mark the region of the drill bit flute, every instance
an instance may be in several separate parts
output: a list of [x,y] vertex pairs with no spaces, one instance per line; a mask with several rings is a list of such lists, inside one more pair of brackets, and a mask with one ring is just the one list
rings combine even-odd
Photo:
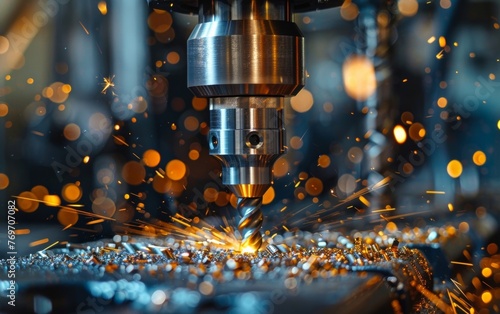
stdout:
[[[243,237],[241,247],[242,251],[257,251],[262,243],[261,229],[263,220],[262,197],[272,183],[272,167],[276,159],[285,152],[283,116],[284,98],[297,94],[305,84],[305,76],[303,50],[304,39],[296,24],[292,22],[292,8],[306,10],[319,9],[318,1],[290,0],[221,0],[179,1],[148,0],[153,7],[186,12],[198,11],[199,21],[187,42],[188,64],[188,87],[196,96],[208,98],[210,109],[210,131],[208,137],[210,154],[218,158],[222,164],[222,182],[239,198],[237,208],[242,216],[238,226]],[[325,7],[338,6],[340,1],[327,1]]]

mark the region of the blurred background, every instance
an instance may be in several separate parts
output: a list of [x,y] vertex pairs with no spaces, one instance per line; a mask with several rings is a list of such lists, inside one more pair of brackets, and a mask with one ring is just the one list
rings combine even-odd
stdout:
[[[308,77],[305,88],[286,105],[287,152],[274,166],[275,182],[264,198],[265,221],[263,231],[270,238],[298,230],[336,230],[349,233],[358,230],[407,230],[452,224],[455,232],[480,234],[485,241],[476,251],[498,259],[498,219],[500,215],[500,76],[500,3],[493,0],[450,0],[348,1],[338,8],[294,15],[306,39],[306,66]],[[167,235],[171,229],[159,227],[159,221],[182,228],[182,222],[202,220],[220,230],[226,228],[238,238],[234,197],[220,183],[220,164],[208,154],[206,135],[209,129],[207,101],[193,97],[186,86],[186,41],[197,20],[196,16],[153,10],[140,0],[32,0],[26,1],[0,0],[0,205],[16,199],[18,252],[27,254],[65,241],[82,242],[118,234]],[[493,285],[500,283],[499,263],[487,277]]]

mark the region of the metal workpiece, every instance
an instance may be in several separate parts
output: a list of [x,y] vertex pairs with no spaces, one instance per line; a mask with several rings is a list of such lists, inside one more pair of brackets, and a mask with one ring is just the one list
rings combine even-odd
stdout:
[[[371,246],[364,241],[353,245],[351,238],[346,239],[350,249],[332,239],[342,238],[333,234],[324,234],[325,247],[318,247],[306,236],[307,232],[301,232],[289,238],[294,241],[288,245],[276,242],[267,246],[266,250],[253,254],[218,248],[198,241],[173,240],[173,238],[130,237],[79,244],[68,244],[64,247],[42,251],[18,258],[16,278],[18,286],[18,302],[15,308],[9,308],[8,313],[73,313],[77,312],[128,313],[229,313],[237,312],[254,313],[301,313],[309,311],[315,313],[439,313],[434,305],[418,292],[432,289],[432,274],[424,257],[415,249],[399,248],[397,258],[392,255],[393,249],[385,244],[375,252],[371,252]],[[7,260],[0,260],[0,272],[6,273]],[[0,302],[0,311],[7,311],[7,302]],[[5,286],[0,282],[2,293],[1,301],[5,300]],[[391,257],[387,262],[379,252],[385,252]]]

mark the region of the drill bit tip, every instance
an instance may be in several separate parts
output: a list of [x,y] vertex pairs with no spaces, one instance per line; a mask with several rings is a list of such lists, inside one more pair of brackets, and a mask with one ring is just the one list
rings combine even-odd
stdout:
[[262,197],[257,197],[255,198],[240,198],[238,202],[237,208],[241,216],[241,218],[238,227],[242,235],[242,240],[240,248],[243,253],[254,253],[262,246],[262,236],[260,232],[263,221],[263,214],[261,209],[262,205]]

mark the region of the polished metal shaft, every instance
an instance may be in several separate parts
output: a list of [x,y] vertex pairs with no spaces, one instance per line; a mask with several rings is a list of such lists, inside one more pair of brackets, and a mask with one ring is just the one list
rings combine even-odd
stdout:
[[261,209],[262,205],[262,197],[258,197],[254,198],[241,198],[238,200],[237,209],[241,216],[238,227],[242,235],[241,247],[242,251],[249,251],[253,252],[259,249],[262,244],[262,236],[260,232],[263,221],[263,214]]

